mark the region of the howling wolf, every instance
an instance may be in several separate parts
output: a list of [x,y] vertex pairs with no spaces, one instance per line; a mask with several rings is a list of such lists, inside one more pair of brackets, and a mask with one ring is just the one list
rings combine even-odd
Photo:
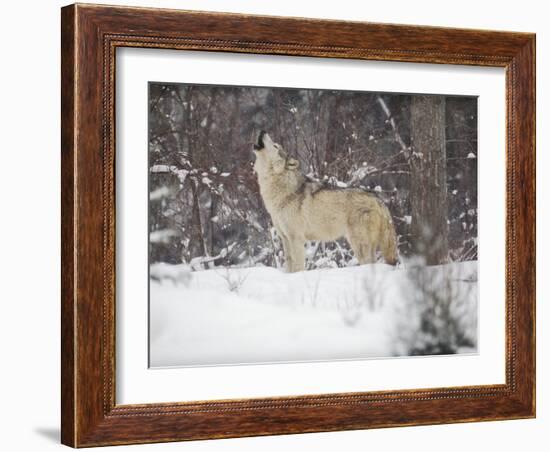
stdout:
[[261,195],[277,232],[282,241],[286,260],[286,268],[288,272],[304,271],[305,259],[304,245],[306,241],[332,241],[344,237],[348,240],[360,264],[373,263],[378,249],[387,264],[396,265],[398,258],[395,231],[389,211],[382,201],[375,196],[359,189],[334,189],[309,180],[301,173],[298,161],[287,154],[279,144],[273,142],[265,131],[261,131],[254,147],[255,158],[254,169],[257,175]]

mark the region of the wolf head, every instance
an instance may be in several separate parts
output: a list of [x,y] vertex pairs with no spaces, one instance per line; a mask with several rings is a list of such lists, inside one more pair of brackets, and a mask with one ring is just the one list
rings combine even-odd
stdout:
[[255,158],[254,170],[259,174],[274,173],[279,174],[285,171],[299,171],[299,161],[291,157],[285,152],[280,144],[273,142],[271,138],[263,129],[258,136],[257,141],[253,147]]

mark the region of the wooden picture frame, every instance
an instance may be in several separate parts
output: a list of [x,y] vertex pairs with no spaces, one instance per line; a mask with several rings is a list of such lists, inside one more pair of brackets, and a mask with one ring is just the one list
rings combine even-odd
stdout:
[[[76,4],[62,8],[62,338],[61,357],[62,413],[62,444],[77,447],[173,441],[477,421],[530,418],[535,416],[535,34],[321,20]],[[506,72],[506,384],[499,385],[335,394],[327,395],[133,405],[115,404],[115,132],[115,50],[119,47],[137,47],[303,56],[503,67]]]

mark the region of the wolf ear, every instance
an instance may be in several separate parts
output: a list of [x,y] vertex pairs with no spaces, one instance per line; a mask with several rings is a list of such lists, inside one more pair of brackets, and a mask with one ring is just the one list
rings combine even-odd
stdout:
[[289,169],[295,169],[299,167],[299,161],[291,157],[289,157],[286,162],[286,168]]

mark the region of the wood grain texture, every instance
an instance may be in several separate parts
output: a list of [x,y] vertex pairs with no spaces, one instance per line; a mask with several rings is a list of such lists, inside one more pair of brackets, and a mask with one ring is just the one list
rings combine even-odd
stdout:
[[61,68],[62,78],[61,89],[62,95],[61,102],[62,120],[61,141],[61,172],[62,176],[61,185],[61,247],[62,264],[61,299],[62,304],[61,315],[61,389],[62,393],[61,408],[63,415],[61,434],[61,439],[64,444],[75,444],[75,430],[74,428],[76,388],[74,384],[75,370],[74,352],[75,348],[75,326],[74,317],[76,313],[74,302],[76,298],[74,294],[74,252],[75,248],[74,231],[75,222],[74,211],[74,170],[73,166],[75,146],[74,140],[75,134],[75,66],[74,51],[75,47],[74,34],[74,8],[62,9],[62,19],[61,40],[62,44],[61,57]]
[[[77,4],[62,8],[62,392],[62,443],[76,447],[352,429],[534,417],[535,411],[535,36],[530,34],[319,20],[102,6]],[[501,385],[220,401],[116,406],[115,401],[115,144],[114,99],[116,48],[123,46],[382,60],[394,61],[506,67],[507,130],[506,161],[507,174],[506,253],[506,384]]]

